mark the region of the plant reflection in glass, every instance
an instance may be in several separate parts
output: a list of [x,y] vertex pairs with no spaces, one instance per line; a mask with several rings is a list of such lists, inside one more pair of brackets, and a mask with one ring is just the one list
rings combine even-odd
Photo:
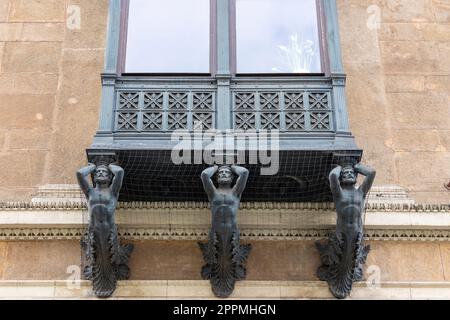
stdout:
[[272,71],[277,72],[281,72],[286,69],[293,73],[310,73],[311,69],[314,59],[318,52],[317,47],[312,40],[305,40],[302,38],[299,42],[299,38],[298,34],[292,34],[289,38],[289,43],[286,45],[278,45],[277,48],[278,53],[280,62],[280,66],[272,68]]

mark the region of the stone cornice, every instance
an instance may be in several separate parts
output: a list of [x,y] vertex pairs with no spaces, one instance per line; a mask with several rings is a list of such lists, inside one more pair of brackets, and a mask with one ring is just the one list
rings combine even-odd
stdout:
[[[201,280],[129,280],[119,282],[112,299],[134,299],[138,298],[155,299],[218,299],[213,295],[209,282]],[[93,294],[91,281],[71,279],[65,280],[6,280],[0,281],[0,299],[99,299]],[[265,299],[334,299],[327,286],[326,282],[316,281],[243,281],[237,283],[231,299],[243,299],[248,300]],[[403,300],[428,299],[450,299],[450,282],[383,282],[374,284],[362,281],[355,284],[351,296],[346,299],[399,299]]]
[[[328,238],[333,229],[282,229],[270,229],[261,228],[257,229],[249,229],[241,230],[241,239],[245,241],[313,241]],[[207,240],[209,229],[190,229],[192,228],[164,230],[139,228],[122,228],[118,231],[124,239],[133,240]],[[400,229],[396,230],[382,229],[366,229],[364,231],[366,240],[403,241],[450,241],[450,230],[442,230]]]
[[[426,204],[404,203],[372,203],[368,202],[366,212],[372,212],[376,211],[383,212],[442,212],[446,213],[450,212],[450,204]],[[319,211],[321,212],[334,210],[334,203],[286,203],[264,202],[246,202],[241,204],[240,210],[298,210]],[[0,211],[21,210],[33,210],[37,211],[48,210],[87,210],[85,202],[69,202],[0,202]],[[168,202],[122,202],[118,204],[117,210],[133,210],[172,209],[205,209],[209,208],[209,204],[205,202]]]
[[[84,233],[89,217],[85,199],[76,185],[48,185],[40,188],[37,196],[29,202],[8,202],[0,203],[0,240],[79,240]],[[415,204],[407,195],[404,189],[396,186],[375,187],[371,192],[364,217],[366,238],[372,240],[445,241],[450,241],[450,204]],[[241,204],[238,217],[242,240],[266,240],[275,241],[298,240],[316,240],[326,238],[337,222],[333,203],[295,203],[247,202]],[[117,208],[116,219],[122,237],[129,240],[203,240],[207,238],[211,221],[211,216],[208,203],[204,202],[141,202],[119,203]]]
[[[119,234],[123,239],[130,240],[174,240],[193,241],[206,240],[209,232],[207,228],[162,229],[152,228],[137,228],[119,227]],[[86,229],[82,227],[74,228],[0,228],[0,241],[13,241],[24,240],[28,241],[51,240],[80,240]],[[290,230],[268,229],[247,229],[241,231],[241,239],[245,241],[308,241],[319,240],[327,238],[332,229],[294,229]],[[450,241],[450,230],[399,229],[366,229],[364,230],[366,240],[379,241],[433,241],[446,242]]]

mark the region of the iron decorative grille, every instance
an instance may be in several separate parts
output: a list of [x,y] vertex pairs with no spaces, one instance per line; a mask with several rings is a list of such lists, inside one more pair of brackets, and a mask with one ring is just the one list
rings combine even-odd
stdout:
[[330,95],[330,91],[237,91],[233,92],[233,115],[234,129],[239,130],[261,130],[300,131],[311,131],[315,132],[328,131],[333,131],[332,110]]
[[196,125],[205,129],[215,129],[215,92],[201,91],[134,91],[117,91],[115,128],[117,132],[157,132],[172,131],[181,129],[188,130],[193,130]]

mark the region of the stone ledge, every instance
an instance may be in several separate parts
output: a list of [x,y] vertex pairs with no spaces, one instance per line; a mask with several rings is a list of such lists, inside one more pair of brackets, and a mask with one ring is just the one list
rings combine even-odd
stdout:
[[[158,280],[156,281],[120,281],[116,291],[111,299],[196,299],[218,299],[213,296],[208,281],[178,281]],[[327,284],[323,282],[267,281],[238,281],[234,294],[227,300],[242,299],[334,299],[328,290]],[[97,299],[92,293],[90,281],[81,281],[73,283],[69,281],[0,281],[0,299]],[[369,287],[365,282],[356,283],[350,299],[372,299],[376,300],[397,299],[403,300],[426,299],[441,299],[450,300],[450,282],[390,282],[382,283],[377,287]]]
[[[0,203],[0,240],[37,240],[80,239],[85,230],[89,217],[84,198],[77,185],[47,185],[39,188],[37,195],[30,202]],[[450,205],[419,205],[409,199],[405,190],[396,186],[373,187],[364,217],[366,238],[370,240],[450,241]],[[238,217],[242,240],[317,240],[326,238],[337,222],[333,203],[288,203],[251,202],[242,204]],[[206,240],[210,227],[210,212],[208,203],[202,202],[132,202],[118,204],[116,219],[122,238],[132,240]]]
[[[52,227],[50,228],[0,228],[0,241],[28,241],[51,240],[80,240],[87,228],[82,227],[76,228]],[[192,241],[207,240],[209,229],[206,227],[202,229],[198,228],[161,229],[145,228],[133,228],[119,227],[119,236],[125,240],[169,240]],[[309,241],[327,239],[333,229],[266,229],[258,228],[256,229],[241,229],[241,239],[245,241]],[[404,229],[371,229],[365,228],[364,235],[366,240],[389,241],[413,241],[430,242],[434,241],[443,242],[450,242],[450,230]]]
[[[0,240],[80,240],[86,229],[86,219],[84,224],[80,215],[68,214],[61,214],[57,212],[48,212],[36,215],[28,213],[18,212],[10,215],[0,212]],[[161,223],[161,219],[154,219],[150,215],[144,219],[138,219],[128,216],[123,219],[118,219],[120,236],[124,239],[131,240],[207,240],[210,226],[209,213],[192,217],[195,219],[181,218],[172,222]],[[321,218],[310,222],[306,217],[294,217],[281,222],[273,223],[268,223],[269,218],[259,218],[255,216],[250,216],[246,218],[241,216],[240,221],[241,239],[246,240],[267,241],[304,240],[318,240],[326,238],[333,228],[333,221],[332,216],[326,224]],[[379,223],[371,223],[370,219],[366,219],[365,234],[366,240],[396,240],[419,241],[450,241],[450,227],[448,223],[450,214],[440,217],[424,216],[421,223],[416,216],[416,223],[412,224],[409,216],[402,215],[398,216],[392,215],[384,220],[378,217]]]
[[[131,240],[201,240],[206,239],[210,228],[210,213],[208,209],[180,209],[140,209],[118,210],[116,220],[119,226],[119,231],[122,237]],[[336,222],[336,214],[332,211],[317,211],[293,209],[279,210],[274,209],[256,210],[242,209],[239,214],[239,224],[242,238],[248,240],[316,240],[325,238],[334,227]],[[63,210],[59,209],[49,210],[0,210],[0,240],[39,240],[62,239],[80,239],[86,228],[88,221],[88,210]],[[450,211],[432,212],[402,211],[384,212],[379,210],[365,213],[365,230],[366,238],[370,240],[397,240],[450,241]]]
[[[78,210],[87,209],[85,201],[57,201],[49,200],[47,201],[15,202],[0,202],[0,211],[17,210],[37,211],[48,210]],[[366,209],[367,212],[377,211],[390,212],[445,212],[450,211],[450,204],[427,204],[405,203],[401,201],[399,202],[368,202]],[[298,203],[254,202],[243,202],[240,206],[240,210],[293,210],[328,211],[334,211],[334,203]],[[175,202],[167,201],[165,202],[119,202],[116,209],[125,211],[132,210],[155,210],[186,209],[209,209],[209,204],[205,202]]]

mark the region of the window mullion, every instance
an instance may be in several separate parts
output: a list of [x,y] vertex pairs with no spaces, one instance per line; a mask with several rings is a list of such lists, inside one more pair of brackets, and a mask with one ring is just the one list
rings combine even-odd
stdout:
[[216,0],[216,24],[217,32],[216,37],[217,69],[216,75],[218,87],[217,90],[217,105],[216,128],[220,130],[231,129],[231,104],[230,81],[231,77],[230,62],[230,0]]

